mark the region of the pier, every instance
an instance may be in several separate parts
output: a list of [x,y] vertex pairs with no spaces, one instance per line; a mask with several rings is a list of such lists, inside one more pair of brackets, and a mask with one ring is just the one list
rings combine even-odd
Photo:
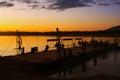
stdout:
[[83,50],[81,45],[79,46],[75,46],[67,48],[65,48],[65,54],[64,51],[61,51],[60,57],[59,54],[58,55],[57,50],[51,50],[39,52],[32,53],[32,52],[21,54],[15,56],[11,56],[3,57],[3,59],[9,62],[10,60],[13,64],[14,62],[18,64],[19,63],[27,65],[29,65],[30,68],[31,66],[31,71],[34,71],[47,76],[53,74],[62,69],[75,66],[78,65],[79,65],[87,61],[103,54],[105,53],[103,52],[109,51],[115,49],[119,49],[119,47],[114,44],[110,43],[105,43],[102,45],[99,44],[100,42],[95,45],[91,44],[92,43],[87,43],[85,49],[84,48]]
[[[115,42],[104,41],[100,41],[94,40],[94,38],[89,42],[88,42],[82,38],[78,37],[79,38],[63,38],[60,36],[58,35],[60,34],[58,28],[57,30],[58,34],[56,38],[57,39],[47,39],[47,43],[52,42],[56,43],[54,45],[55,50],[50,50],[51,46],[48,45],[50,44],[47,44],[44,51],[38,51],[38,47],[32,47],[30,52],[25,53],[24,50],[23,43],[22,45],[22,40],[19,33],[19,35],[17,41],[18,46],[17,50],[19,53],[19,54],[12,56],[0,57],[0,60],[1,70],[4,70],[5,67],[5,71],[1,71],[5,73],[6,74],[10,75],[12,74],[8,74],[12,72],[17,73],[17,77],[19,74],[23,76],[26,75],[27,75],[29,76],[33,74],[37,74],[41,75],[41,77],[47,76],[47,77],[60,71],[64,71],[66,69],[71,68],[75,66],[81,65],[86,62],[92,59],[94,59],[99,56],[105,54],[105,52],[110,51],[116,49],[120,50],[120,48],[118,45],[118,41],[119,40],[115,39]],[[67,43],[72,43],[72,46],[71,44],[63,45],[64,41],[69,42]],[[28,75],[28,73],[32,73],[30,74]]]

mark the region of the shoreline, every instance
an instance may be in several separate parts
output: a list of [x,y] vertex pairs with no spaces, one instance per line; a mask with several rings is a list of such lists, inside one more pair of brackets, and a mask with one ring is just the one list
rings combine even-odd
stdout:
[[[62,32],[62,30],[59,34],[61,37],[66,36],[76,36],[89,37],[93,36],[96,37],[120,37],[119,32],[120,34],[120,31],[83,31],[85,32],[77,31],[70,31],[66,32],[68,31]],[[20,32],[21,36],[56,36],[56,32]],[[16,32],[0,32],[0,36],[16,36]]]

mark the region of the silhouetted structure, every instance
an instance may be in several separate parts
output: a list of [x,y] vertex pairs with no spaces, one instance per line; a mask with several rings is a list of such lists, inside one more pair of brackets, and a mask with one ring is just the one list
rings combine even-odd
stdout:
[[62,57],[61,52],[61,46],[60,42],[56,42],[55,47],[57,48],[56,52],[57,50],[57,54],[60,59]]
[[24,48],[22,42],[22,40],[20,32],[19,33],[17,29],[17,32],[16,41],[17,45],[16,43],[17,47],[16,49],[18,54],[24,54]]
[[31,49],[31,53],[37,53],[38,51],[38,47],[32,47]]
[[49,45],[46,45],[45,50],[45,52],[47,52],[49,48]]

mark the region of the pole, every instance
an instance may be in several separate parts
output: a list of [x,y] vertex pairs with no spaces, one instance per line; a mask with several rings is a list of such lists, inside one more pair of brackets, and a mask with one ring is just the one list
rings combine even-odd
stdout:
[[23,54],[24,52],[23,44],[22,43],[22,39],[20,33],[20,31],[19,33],[17,29],[17,34],[16,39],[17,47],[16,45],[17,49],[16,47],[17,51],[18,54]]

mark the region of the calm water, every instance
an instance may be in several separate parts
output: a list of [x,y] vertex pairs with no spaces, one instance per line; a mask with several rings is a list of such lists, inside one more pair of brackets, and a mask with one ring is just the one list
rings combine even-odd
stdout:
[[[49,38],[56,38],[54,37],[50,37],[46,36],[48,37],[44,36],[22,36],[22,40],[24,48],[25,48],[25,52],[29,52],[31,49],[31,47],[38,47],[39,51],[45,50],[44,49],[46,44],[50,44],[46,42],[48,41],[45,41]],[[15,50],[16,46],[16,36],[0,36],[0,46],[1,44],[0,49],[0,54],[1,56],[16,55],[17,53],[16,52],[16,48]]]
[[[23,45],[25,48],[25,52],[29,52],[31,49],[31,47],[36,47],[37,46],[39,50],[39,51],[43,51],[45,49],[45,45],[49,44],[48,45],[52,48],[49,49],[54,49],[55,42],[47,42],[47,39],[54,39],[57,37],[49,36],[22,36]],[[0,56],[17,55],[15,54],[17,54],[15,49],[16,47],[16,36],[0,36]],[[110,40],[111,42],[114,41],[114,38],[110,37],[97,37],[94,39],[99,40]],[[77,44],[77,41],[73,40],[74,41],[66,41],[62,42],[67,46],[64,47],[70,47],[67,45],[72,45],[73,43],[73,42]],[[84,40],[90,41],[91,39],[91,37],[83,37],[83,41]],[[66,38],[68,37],[63,37]],[[72,36],[71,38],[73,38]],[[119,39],[120,41],[120,38]]]
[[112,50],[114,51],[106,52],[105,54],[98,57],[94,59],[92,59],[89,61],[84,63],[84,64],[71,68],[70,68],[66,70],[61,71],[63,72],[59,72],[55,74],[50,76],[50,77],[55,78],[64,78],[64,79],[68,78],[66,79],[71,78],[78,78],[83,77],[96,76],[100,74],[104,75],[115,76],[119,76],[120,78],[120,51],[116,50]]

